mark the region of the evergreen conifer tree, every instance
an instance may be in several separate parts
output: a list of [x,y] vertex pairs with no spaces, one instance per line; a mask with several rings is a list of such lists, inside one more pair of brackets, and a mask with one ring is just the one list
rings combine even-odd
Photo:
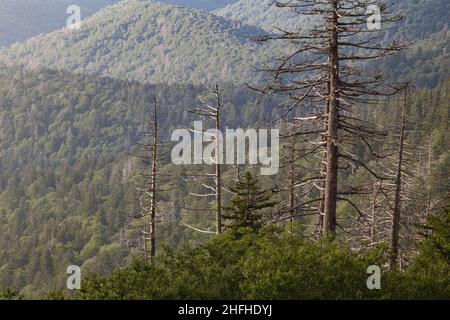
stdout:
[[229,206],[224,207],[224,212],[223,217],[225,221],[225,228],[234,233],[239,233],[244,228],[249,228],[257,233],[263,225],[263,209],[270,208],[277,204],[271,200],[272,195],[270,191],[264,190],[260,187],[260,183],[250,172],[246,172],[244,176],[237,182],[235,187],[231,189],[236,195]]

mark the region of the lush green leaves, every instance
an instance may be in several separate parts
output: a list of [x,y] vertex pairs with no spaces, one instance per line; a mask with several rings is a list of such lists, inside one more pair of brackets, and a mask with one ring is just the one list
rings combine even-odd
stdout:
[[239,230],[248,228],[256,233],[260,230],[263,224],[263,209],[272,208],[276,203],[270,200],[272,196],[269,191],[261,189],[260,182],[247,171],[241,179],[237,182],[235,187],[230,190],[235,193],[235,197],[231,201],[230,205],[226,206],[224,212],[223,217],[226,221],[225,225],[234,235],[242,232]]
[[[382,270],[380,290],[369,290],[366,285],[368,277],[367,268],[372,265],[377,265],[383,268],[387,256],[383,250],[373,249],[363,253],[354,252],[344,245],[326,242],[313,243],[298,237],[272,230],[259,235],[248,233],[238,240],[228,233],[214,238],[204,245],[196,248],[184,248],[176,252],[168,251],[159,255],[156,265],[144,266],[139,261],[128,268],[117,270],[113,275],[104,277],[92,276],[83,283],[82,289],[77,298],[84,299],[162,299],[166,298],[181,299],[376,299],[399,298],[403,299],[416,298],[450,298],[449,265],[431,260],[425,260],[418,262],[406,273]],[[430,279],[433,271],[436,279]]]

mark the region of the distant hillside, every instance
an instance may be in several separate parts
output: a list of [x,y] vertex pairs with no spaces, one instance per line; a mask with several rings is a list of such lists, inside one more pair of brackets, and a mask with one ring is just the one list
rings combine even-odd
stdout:
[[[136,144],[149,116],[149,105],[154,94],[158,97],[162,111],[159,118],[161,141],[168,142],[173,129],[191,124],[198,117],[188,112],[189,107],[198,104],[197,95],[204,92],[205,88],[191,85],[145,85],[137,82],[45,70],[29,72],[19,67],[8,68],[0,63],[0,287],[12,287],[31,297],[41,296],[50,290],[63,289],[67,281],[66,267],[73,264],[81,266],[84,273],[90,271],[104,274],[125,263],[128,254],[119,244],[120,239],[138,239],[132,230],[122,231],[132,210],[133,197],[129,190],[136,168]],[[210,208],[210,200],[187,196],[189,192],[201,193],[205,190],[199,183],[188,183],[179,178],[186,168],[169,164],[167,159],[160,163],[161,173],[171,173],[175,180],[170,184],[161,185],[161,190],[170,190],[161,194],[158,215],[158,245],[181,246],[187,243],[200,243],[208,236],[183,227],[183,223],[211,228],[214,220],[209,213],[186,210],[182,208]],[[420,129],[411,142],[415,146],[428,145],[431,132],[436,163],[433,172],[433,194],[438,196],[449,191],[443,177],[449,177],[450,159],[448,132],[450,120],[448,92],[450,85],[448,80],[435,90],[420,89],[412,98],[411,124]],[[255,119],[269,119],[276,101],[265,101],[261,107],[256,106],[257,94],[244,86],[223,85],[222,126],[232,128],[254,126]],[[398,122],[398,104],[382,104],[378,113],[381,125]],[[223,174],[224,187],[232,185],[235,178],[235,168],[228,165]],[[272,183],[287,178],[283,173],[276,177],[270,177]]]
[[[48,33],[59,29],[65,26],[68,15],[66,11],[69,5],[75,4],[80,6],[81,10],[82,19],[92,15],[99,10],[109,5],[121,1],[119,0],[79,0],[77,1],[63,0],[0,0],[0,46],[7,46],[15,42],[23,41],[33,36],[44,33]],[[212,10],[223,7],[236,1],[237,0],[158,0],[161,2],[183,6]]]
[[292,31],[296,31],[300,28],[310,24],[312,19],[306,16],[302,16],[290,9],[286,8],[278,8],[272,5],[273,0],[240,0],[223,8],[218,9],[214,11],[215,14],[232,20],[238,21],[259,27],[266,31],[271,32],[277,31],[277,29]]
[[[402,14],[404,19],[400,24],[392,29],[389,33],[391,37],[394,35],[403,39],[414,40],[423,39],[434,33],[442,30],[448,28],[448,13],[450,10],[450,1],[446,0],[410,0],[406,1],[387,1],[394,4],[390,9],[390,11]],[[272,31],[278,28],[290,30],[295,30],[301,27],[305,27],[310,20],[293,11],[291,8],[278,8],[274,6],[272,0],[239,0],[239,1],[214,11],[215,14],[230,19],[240,21],[244,23],[256,26],[268,31]]]
[[397,55],[386,59],[381,66],[397,80],[401,81],[406,80],[413,81],[416,86],[425,87],[435,87],[442,83],[448,76],[450,68],[450,30],[446,29],[432,34],[428,38],[422,39],[414,43],[408,50]]
[[[222,80],[239,83],[257,80],[263,74],[254,72],[253,66],[260,66],[276,53],[275,44],[262,46],[249,39],[249,37],[281,29],[293,30],[310,25],[312,21],[294,13],[290,10],[269,6],[271,0],[241,0],[222,9],[214,11],[215,15],[202,10],[158,3],[151,1],[129,0],[103,9],[93,16],[86,19],[80,31],[61,30],[50,34],[38,36],[0,52],[0,59],[10,63],[20,63],[30,66],[41,66],[142,81],[175,83],[180,82],[206,83],[211,81]],[[399,40],[413,44],[409,50],[374,66],[385,70],[396,80],[414,79],[416,85],[434,87],[448,74],[449,31],[447,17],[450,4],[447,0],[412,0],[407,3],[401,2],[391,10],[404,14],[405,20],[383,34],[385,41]],[[183,5],[194,5],[188,1],[177,1]],[[173,3],[178,0],[166,0]]]
[[397,1],[392,10],[399,12],[403,15],[403,21],[396,26],[390,33],[391,36],[395,35],[399,39],[403,39],[411,41],[416,41],[429,38],[433,34],[437,32],[441,32],[449,29],[449,23],[450,1],[446,0],[410,0],[406,1]]
[[[393,5],[389,11],[403,15],[403,20],[382,35],[386,41],[395,40],[411,44],[409,50],[391,58],[386,59],[383,63],[379,63],[376,67],[384,70],[396,80],[413,80],[416,85],[434,87],[440,83],[448,74],[449,66],[450,39],[449,35],[448,12],[450,12],[450,0],[409,0],[407,1],[392,1]],[[233,20],[259,27],[269,32],[273,32],[278,28],[283,30],[294,31],[312,24],[312,20],[304,17],[287,8],[278,8],[272,5],[272,0],[240,0],[235,3],[214,11],[218,15]]]
[[224,7],[225,6],[233,3],[237,1],[238,0],[160,0],[158,1],[163,2],[171,4],[181,5],[181,6],[197,8],[208,10],[212,10]]
[[78,72],[87,72],[120,78],[134,79],[142,81],[175,83],[184,82],[205,83],[210,81],[221,80],[240,82],[253,80],[256,76],[251,67],[265,58],[265,53],[271,51],[248,38],[264,32],[259,29],[232,22],[202,10],[179,7],[148,1],[130,0],[108,7],[84,21],[81,30],[62,30],[49,34],[35,37],[21,44],[16,44],[0,53],[0,59],[14,63],[23,63],[30,66],[44,66]]
[[[161,141],[168,142],[172,131],[180,125],[189,126],[196,117],[187,110],[199,102],[196,96],[207,89],[191,85],[146,85],[136,82],[44,70],[24,72],[22,68],[8,68],[0,63],[0,289],[5,286],[20,289],[32,297],[37,290],[42,296],[47,290],[64,288],[67,266],[73,264],[98,272],[107,273],[125,261],[126,252],[119,245],[121,231],[126,223],[133,197],[127,191],[127,180],[132,179],[136,164],[136,144],[149,116],[151,99],[156,95],[162,109],[159,120]],[[164,238],[164,243],[176,246],[189,241],[198,241],[204,237],[179,225],[179,216],[194,224],[214,222],[206,215],[195,215],[176,209],[188,201],[200,201],[188,197],[185,190],[201,192],[201,186],[189,185],[190,189],[178,180],[180,187],[167,199],[161,202],[161,216],[167,223],[158,224],[158,238]],[[257,94],[246,88],[223,85],[223,126],[247,128],[256,118],[269,118],[271,105],[256,107]],[[230,167],[231,173],[224,176],[224,183],[234,180],[234,168]],[[176,173],[183,169],[179,166],[174,166],[166,169],[177,177]],[[125,234],[125,239],[137,239],[137,235]]]
[[412,81],[417,86],[435,87],[442,83],[448,76],[450,68],[450,32],[448,14],[450,11],[450,1],[446,0],[410,0],[410,1],[398,1],[392,9],[399,12],[403,15],[403,20],[387,33],[386,39],[389,40],[395,39],[410,44],[408,50],[387,59],[379,65],[386,70],[394,79],[402,81],[405,80]]

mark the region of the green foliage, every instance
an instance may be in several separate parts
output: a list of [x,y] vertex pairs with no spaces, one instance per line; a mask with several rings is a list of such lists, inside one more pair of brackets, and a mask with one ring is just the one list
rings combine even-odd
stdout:
[[[425,229],[427,232],[427,240],[422,244],[420,254],[402,276],[405,280],[407,287],[402,289],[408,293],[408,298],[415,299],[433,298],[438,299],[449,299],[450,295],[450,207],[446,206],[442,211],[430,217],[428,225]],[[396,292],[396,297],[401,296],[401,292]]]
[[56,300],[60,301],[68,299],[63,291],[51,291],[47,293],[45,299],[48,300]]
[[167,299],[171,297],[169,291],[167,290],[168,276],[165,270],[152,265],[146,265],[141,261],[136,260],[130,268],[117,270],[110,276],[106,277],[93,274],[82,281],[82,290],[79,296],[82,299],[116,300],[121,299],[131,300],[136,299],[149,299],[153,300],[160,299]]
[[[188,192],[197,192],[200,186],[174,181],[175,191],[161,199],[164,218],[158,229],[158,240],[176,249],[182,243],[188,244],[183,250],[167,249],[159,255],[158,265],[146,266],[138,261],[130,267],[120,269],[131,257],[118,246],[129,213],[127,191],[136,167],[130,155],[148,116],[148,101],[155,94],[164,105],[164,116],[160,118],[161,136],[168,139],[172,130],[180,125],[189,125],[193,119],[186,110],[199,102],[195,98],[206,88],[181,82],[205,83],[214,80],[244,81],[256,78],[249,65],[264,61],[263,57],[271,48],[262,48],[248,40],[248,36],[262,33],[259,29],[242,26],[204,12],[142,1],[127,1],[86,20],[82,30],[41,36],[0,53],[1,57],[12,63],[21,62],[29,66],[45,65],[79,71],[167,84],[148,85],[131,81],[45,70],[24,71],[21,67],[8,68],[2,64],[0,70],[0,285],[15,288],[1,291],[0,298],[43,297],[50,299],[64,299],[65,269],[72,264],[81,265],[84,272],[94,272],[85,282],[80,298],[107,299],[135,299],[200,298],[204,299],[277,298],[326,298],[449,298],[448,216],[438,216],[430,221],[431,234],[417,258],[404,273],[384,272],[382,289],[379,293],[365,290],[365,269],[370,262],[384,265],[385,251],[379,247],[359,254],[346,247],[325,242],[314,244],[272,228],[261,228],[263,214],[272,204],[262,190],[270,188],[276,181],[260,180],[258,185],[251,177],[240,187],[250,192],[238,194],[227,213],[233,232],[206,242],[207,238],[183,227],[180,221],[210,226],[212,220],[197,213],[186,214],[182,207],[213,207],[208,201],[186,200]],[[433,1],[413,0],[415,11],[408,12],[407,28],[395,29],[385,39],[391,39],[397,32],[406,40],[419,39],[409,53],[387,61],[378,67],[390,69],[398,79],[413,78],[421,86],[436,87],[432,90],[417,88],[412,99],[412,145],[430,146],[433,163],[431,171],[416,188],[430,187],[430,202],[439,203],[450,190],[449,81],[444,81],[448,67],[448,27],[441,19],[447,15],[448,0]],[[256,119],[269,119],[276,114],[279,101],[269,100],[259,107],[255,107],[256,94],[227,83],[224,88],[224,126],[245,128]],[[380,124],[388,125],[400,118],[396,105],[386,103],[378,108],[377,119]],[[163,173],[182,174],[185,169],[168,164],[166,158],[161,167]],[[340,219],[346,217],[352,209],[348,203],[339,207]],[[370,162],[371,156],[364,147],[356,146],[358,155]],[[412,212],[419,212],[420,200],[416,200],[407,207]],[[224,181],[227,186],[233,179],[233,172],[225,170]],[[367,177],[342,177],[350,185]],[[1,31],[5,11],[0,10],[0,35],[9,34]],[[424,156],[417,147],[417,162],[422,164]],[[249,195],[254,199],[250,203],[244,198]]]
[[[190,85],[146,85],[134,82],[44,70],[26,72],[20,67],[8,68],[1,64],[0,73],[0,285],[22,290],[30,297],[41,296],[49,290],[57,291],[65,287],[67,266],[75,264],[84,270],[107,274],[116,267],[124,264],[128,255],[118,244],[122,230],[125,226],[131,198],[128,191],[137,167],[133,154],[149,113],[148,104],[153,96],[157,95],[165,112],[159,117],[162,141],[169,142],[171,133],[178,125],[190,126],[195,118],[186,111],[198,103],[197,96],[207,89]],[[158,239],[175,247],[184,242],[197,243],[205,239],[180,226],[181,200],[198,185],[187,186],[175,180],[176,188],[170,198],[164,198],[161,204],[167,213],[167,221],[158,227]],[[253,119],[245,116],[244,111],[265,119],[270,108],[270,103],[257,109],[253,103],[257,95],[249,90],[223,84],[224,100],[223,121],[229,127],[246,127]],[[167,165],[168,159],[163,159],[161,171],[173,173],[184,170],[178,166]],[[182,216],[193,224],[206,221],[205,216],[192,214]],[[134,239],[132,234],[123,233],[124,239]],[[196,205],[207,206],[207,202]],[[225,177],[224,183],[232,178]]]
[[[187,85],[143,85],[139,83],[43,70],[28,73],[20,68],[1,67],[0,75],[0,285],[22,291],[29,297],[43,296],[49,290],[57,291],[64,287],[66,278],[65,269],[73,263],[100,274],[108,274],[127,261],[127,255],[117,244],[128,213],[127,180],[132,176],[135,165],[130,157],[148,112],[146,102],[156,93],[164,103],[165,115],[161,117],[161,136],[169,139],[171,131],[179,124],[190,125],[193,119],[186,110],[197,103],[196,98],[206,88]],[[423,182],[431,187],[432,201],[439,201],[448,193],[450,160],[448,131],[449,121],[449,102],[445,97],[450,82],[446,81],[434,90],[418,89],[412,98],[412,124],[419,129],[410,143],[427,146],[431,136],[434,163],[430,178]],[[158,240],[175,248],[184,242],[195,246],[209,238],[182,227],[180,223],[181,216],[187,224],[211,227],[213,220],[196,213],[184,213],[180,207],[206,208],[211,203],[186,200],[189,192],[201,192],[199,185],[174,182],[177,188],[161,202],[168,218],[158,227]],[[254,107],[255,94],[227,84],[224,88],[224,124],[230,127],[247,127],[255,118],[268,118],[274,114],[269,101],[258,109]],[[395,105],[386,104],[380,107],[378,123],[389,123],[398,117]],[[182,174],[183,168],[165,164],[160,168],[165,172]],[[235,177],[233,168],[224,171],[224,183],[229,186]],[[260,179],[258,186],[262,190],[270,188],[273,182],[269,179]],[[231,197],[227,195],[224,203],[230,203]],[[415,212],[419,206],[410,206]],[[352,179],[364,179],[355,175]],[[368,155],[361,153],[362,159]]]
[[0,289],[0,300],[19,300],[23,299],[23,296],[20,295],[15,291],[9,288],[5,288],[7,289]]
[[[204,245],[194,248],[187,247],[177,251],[167,250],[160,254],[155,265],[144,266],[140,261],[127,268],[116,270],[113,275],[100,277],[93,275],[83,283],[77,299],[279,299],[412,299],[450,298],[448,271],[449,265],[436,267],[433,260],[423,260],[424,265],[419,264],[406,273],[383,270],[381,281],[381,290],[369,290],[366,285],[367,277],[367,268],[372,265],[384,266],[387,256],[385,250],[377,248],[371,249],[364,253],[355,252],[346,246],[326,241],[315,243],[275,230],[266,230],[259,235],[249,232],[239,239],[228,233],[215,237]],[[435,274],[435,280],[431,279],[431,269]]]
[[433,256],[437,256],[439,260],[442,260],[450,264],[450,206],[448,205],[442,209],[442,211],[430,217],[428,225],[424,228],[427,232],[425,235],[427,238],[424,244],[424,255],[428,254]]
[[225,207],[223,218],[228,221],[225,225],[233,234],[237,234],[241,231],[239,230],[248,228],[257,233],[261,228],[263,224],[263,209],[272,208],[276,203],[270,200],[272,196],[267,190],[262,190],[258,179],[254,178],[251,173],[247,171],[241,179],[237,182],[235,187],[230,190],[235,193],[235,197],[231,200],[231,204]]

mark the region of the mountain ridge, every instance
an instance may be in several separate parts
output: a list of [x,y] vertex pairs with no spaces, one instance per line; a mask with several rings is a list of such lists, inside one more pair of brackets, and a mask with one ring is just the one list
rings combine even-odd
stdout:
[[0,51],[0,58],[9,63],[20,63],[30,66],[41,66],[78,72],[87,72],[107,76],[153,82],[184,82],[205,83],[216,80],[244,82],[253,80],[255,76],[251,69],[252,65],[264,58],[266,48],[263,48],[248,38],[264,32],[260,29],[237,22],[233,22],[201,10],[175,6],[147,0],[128,0],[107,7],[83,22],[80,30],[62,29],[49,34],[34,37],[20,44],[15,44],[9,48]]
[[[69,6],[74,4],[79,6],[81,10],[81,18],[84,19],[92,15],[96,12],[105,7],[123,0],[80,0],[75,3],[69,0],[39,0],[39,2],[32,0],[0,0],[0,46],[8,46],[16,42],[20,42],[37,35],[52,32],[61,28],[65,25],[69,15],[66,11]],[[159,0],[159,2],[188,7],[198,8],[210,11],[227,5],[237,0]]]
[[309,25],[313,20],[309,17],[300,15],[287,8],[279,8],[271,4],[274,2],[271,0],[240,0],[221,8],[214,10],[213,13],[219,16],[235,21],[239,21],[247,24],[256,26],[268,32],[277,32],[279,28],[284,31],[295,31],[306,25]]

